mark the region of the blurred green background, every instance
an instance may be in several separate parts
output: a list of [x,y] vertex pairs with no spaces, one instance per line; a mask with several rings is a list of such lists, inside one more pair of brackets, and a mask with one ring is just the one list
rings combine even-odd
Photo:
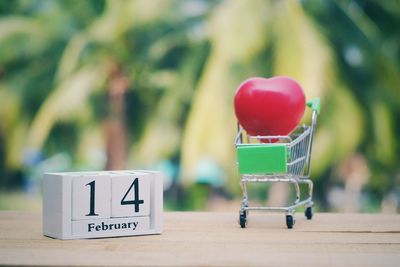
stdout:
[[[319,211],[364,212],[399,212],[400,188],[400,100],[400,1],[352,0],[252,1],[160,0],[104,1],[0,0],[0,209],[41,210],[41,179],[43,172],[116,169],[155,169],[164,171],[167,177],[164,183],[166,210],[238,210],[241,196],[234,144],[236,124],[233,108],[234,93],[241,82],[250,77],[284,75],[294,78],[303,86],[308,100],[320,95],[322,104],[312,155],[312,178],[315,183],[315,202]],[[256,202],[271,204],[284,202],[291,190],[279,184],[250,188]],[[310,113],[305,113],[304,122],[309,123]]]

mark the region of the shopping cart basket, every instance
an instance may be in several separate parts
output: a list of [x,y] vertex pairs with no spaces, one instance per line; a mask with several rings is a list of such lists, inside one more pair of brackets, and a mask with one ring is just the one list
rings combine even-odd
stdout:
[[[241,178],[240,182],[243,195],[241,206],[239,213],[239,223],[242,228],[246,227],[248,219],[248,211],[253,210],[282,211],[286,213],[286,224],[288,228],[292,228],[295,222],[294,215],[295,209],[300,206],[305,206],[305,217],[310,220],[313,215],[313,203],[312,199],[313,183],[310,179],[310,164],[313,136],[320,108],[320,99],[316,98],[306,103],[312,110],[312,119],[311,126],[305,125],[298,126],[289,136],[252,136],[246,133],[242,127],[238,124],[238,132],[235,141],[237,152],[238,167]],[[284,182],[293,184],[295,189],[296,196],[292,205],[283,207],[263,207],[249,206],[249,202],[247,186],[248,183],[274,183],[277,182]],[[300,184],[306,184],[308,189],[308,198],[301,200]]]

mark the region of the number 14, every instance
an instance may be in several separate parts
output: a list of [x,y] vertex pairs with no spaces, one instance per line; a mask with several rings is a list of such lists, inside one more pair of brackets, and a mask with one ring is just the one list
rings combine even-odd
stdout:
[[[120,204],[123,205],[134,205],[134,211],[135,213],[139,212],[139,208],[141,204],[144,204],[144,200],[140,199],[139,194],[139,182],[138,178],[135,178],[133,182],[121,200]],[[89,212],[86,216],[97,216],[99,215],[95,213],[95,180],[85,185],[90,187],[90,202],[89,200],[90,205]],[[131,200],[127,200],[127,197],[132,188],[134,188],[134,192],[133,199]]]

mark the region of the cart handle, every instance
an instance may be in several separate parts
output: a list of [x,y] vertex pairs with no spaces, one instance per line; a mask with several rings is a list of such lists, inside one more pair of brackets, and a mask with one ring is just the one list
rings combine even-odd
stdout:
[[307,104],[308,107],[312,108],[312,110],[317,112],[318,116],[320,112],[320,98],[318,97],[316,98],[314,98],[308,101]]

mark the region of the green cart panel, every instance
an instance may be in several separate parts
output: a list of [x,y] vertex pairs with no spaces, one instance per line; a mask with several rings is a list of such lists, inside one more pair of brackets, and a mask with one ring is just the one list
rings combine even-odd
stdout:
[[237,146],[237,155],[239,171],[240,174],[256,174],[287,173],[287,167],[286,163],[287,157],[287,150],[286,145],[282,144],[262,144],[260,145],[241,145]]

